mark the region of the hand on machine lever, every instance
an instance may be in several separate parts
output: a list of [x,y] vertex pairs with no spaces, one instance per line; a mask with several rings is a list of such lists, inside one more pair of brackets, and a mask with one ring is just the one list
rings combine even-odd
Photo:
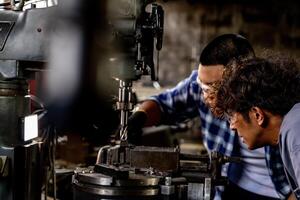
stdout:
[[158,105],[155,101],[150,100],[146,100],[141,103],[138,107],[137,111],[133,112],[129,118],[128,117],[127,127],[128,139],[129,143],[134,144],[136,145],[141,143],[142,134],[143,134],[142,128],[150,126],[157,125],[161,123],[161,111]]
[[134,145],[140,144],[143,131],[142,130],[145,124],[147,119],[147,115],[144,111],[140,110],[139,110],[135,112],[128,118],[127,130],[128,136],[128,142],[131,144],[136,144]]

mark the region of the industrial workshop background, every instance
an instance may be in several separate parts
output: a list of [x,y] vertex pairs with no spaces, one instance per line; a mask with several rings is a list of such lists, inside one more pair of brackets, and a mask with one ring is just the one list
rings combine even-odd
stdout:
[[[1,129],[10,133],[4,134],[0,133],[0,194],[11,200],[21,200],[23,195],[25,200],[40,200],[41,193],[54,199],[69,200],[73,196],[75,200],[85,199],[86,195],[94,199],[110,197],[119,199],[125,195],[138,197],[165,195],[165,199],[172,200],[175,195],[175,184],[184,186],[182,190],[176,192],[178,199],[186,199],[181,196],[195,197],[207,195],[206,199],[212,199],[214,186],[226,184],[226,180],[221,174],[222,165],[228,162],[239,162],[241,158],[224,156],[215,152],[206,152],[201,140],[200,120],[143,129],[143,146],[133,146],[127,139],[127,126],[131,112],[140,100],[169,88],[190,75],[191,71],[197,69],[199,56],[206,44],[218,35],[229,33],[241,34],[249,40],[258,55],[269,49],[283,51],[297,58],[300,58],[300,0],[273,1],[269,0],[149,0],[103,0],[95,1],[73,0],[78,3],[73,7],[72,0],[0,0],[0,70],[0,97]],[[25,117],[35,113],[36,131],[38,119],[43,130],[27,140],[23,131]],[[127,4],[132,15],[128,17],[124,7],[108,9],[101,3],[106,2],[122,3]],[[153,59],[155,50],[160,50],[159,59],[158,81],[142,75],[156,75]],[[67,2],[57,12],[63,21],[56,21],[55,8],[46,9],[61,2]],[[153,1],[151,13],[142,8]],[[26,15],[17,8],[23,2]],[[111,70],[114,76],[108,76],[107,70]],[[29,106],[38,108],[33,113]],[[43,101],[49,101],[49,110]],[[93,7],[91,2],[96,3],[99,7]],[[59,78],[50,75],[54,72]],[[13,7],[16,11],[7,11]],[[50,80],[53,85],[46,83]]]
[[196,69],[199,55],[202,49],[207,42],[217,36],[226,33],[239,33],[247,37],[258,54],[265,48],[270,48],[273,50],[283,50],[298,58],[300,54],[300,5],[299,1],[291,0],[283,1],[261,0],[263,1],[253,0],[193,0],[186,1],[182,0],[171,0],[167,2],[160,2],[164,7],[165,12],[164,47],[161,51],[160,56],[160,69],[159,74],[160,78],[159,82],[163,85],[176,84],[178,80],[181,80],[189,75],[192,69]]

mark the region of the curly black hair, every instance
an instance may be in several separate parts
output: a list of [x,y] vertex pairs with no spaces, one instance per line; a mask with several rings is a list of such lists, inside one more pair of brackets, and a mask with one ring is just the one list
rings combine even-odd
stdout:
[[248,114],[253,105],[266,110],[273,114],[284,116],[296,103],[300,102],[300,72],[296,61],[287,57],[277,57],[271,57],[267,59],[255,58],[242,61],[236,61],[231,63],[229,67],[225,70],[221,81],[215,85],[216,96],[215,109],[218,110],[218,115],[230,114],[233,112],[238,112],[242,114],[246,120],[250,120]]

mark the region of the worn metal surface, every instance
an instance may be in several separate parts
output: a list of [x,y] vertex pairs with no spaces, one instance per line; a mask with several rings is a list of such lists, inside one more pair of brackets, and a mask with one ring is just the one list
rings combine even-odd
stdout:
[[0,35],[0,39],[1,43],[0,59],[7,60],[14,60],[37,61],[46,61],[47,49],[49,45],[49,35],[53,30],[52,28],[54,24],[49,24],[50,15],[55,13],[55,7],[51,8],[43,9],[33,9],[27,10],[23,12],[5,11],[0,11],[0,25],[5,26],[7,31],[6,30],[5,34]]
[[23,143],[21,136],[22,127],[21,118],[24,117],[30,113],[30,103],[29,99],[23,96],[28,93],[27,88],[28,86],[26,82],[16,82],[14,83],[10,81],[6,83],[1,81],[0,86],[0,117],[1,121],[0,126],[0,145],[8,146],[15,145]]
[[118,186],[127,186],[125,187],[131,186],[135,187],[146,186],[157,186],[160,180],[160,178],[158,177],[146,176],[144,175],[131,173],[130,175],[129,173],[129,177],[127,180],[123,180],[121,179],[115,180],[115,185]]
[[75,181],[74,183],[74,187],[79,190],[89,193],[94,194],[101,196],[107,196],[112,197],[116,196],[125,197],[132,197],[142,196],[140,197],[147,196],[154,196],[158,195],[159,189],[160,188],[119,188],[115,187],[101,186],[97,187],[85,184]]
[[130,164],[132,167],[141,168],[153,168],[154,170],[165,171],[170,171],[174,172],[178,171],[179,167],[179,149],[177,148],[150,147],[142,146],[138,146],[130,150]]
[[202,183],[189,183],[188,186],[188,200],[204,200],[204,184]]
[[98,173],[76,173],[75,176],[76,179],[80,182],[93,184],[105,186],[110,186],[113,182],[113,177]]
[[130,169],[129,166],[125,166],[123,165],[119,166],[103,164],[96,164],[94,168],[94,171],[98,173],[102,173],[102,174],[117,178],[127,179],[129,177],[129,173]]
[[40,146],[42,144],[35,142],[31,142],[30,144],[24,145],[20,145],[16,147],[0,147],[0,156],[6,156],[9,161],[9,165],[7,170],[8,176],[6,177],[0,177],[0,199],[11,200],[20,200],[18,199],[27,200],[41,200],[41,193],[39,192],[41,189],[41,161],[42,155]]
[[126,179],[120,179],[111,177],[98,173],[87,173],[77,172],[74,176],[73,183],[76,189],[92,194],[99,195],[99,199],[102,196],[108,196],[112,197],[117,196],[125,197],[132,196],[153,196],[158,195],[159,190],[158,186],[160,179],[159,177],[155,177],[136,174],[132,174]]

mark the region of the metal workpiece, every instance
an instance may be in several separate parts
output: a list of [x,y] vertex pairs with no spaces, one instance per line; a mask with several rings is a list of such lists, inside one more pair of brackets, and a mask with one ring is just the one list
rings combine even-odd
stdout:
[[[215,186],[227,184],[227,179],[221,176],[222,165],[232,159],[215,152],[205,155],[201,155],[181,154],[179,148],[161,147],[137,146],[130,145],[126,146],[119,145],[115,145],[110,147],[106,146],[100,148],[98,155],[102,155],[97,159],[99,162],[95,166],[92,174],[87,173],[83,175],[88,178],[76,178],[83,184],[84,181],[93,178],[98,178],[98,181],[89,180],[89,182],[97,183],[106,181],[105,177],[111,177],[113,180],[109,187],[130,187],[137,186],[142,187],[146,186],[159,187],[159,191],[157,199],[174,199],[209,200],[213,198],[214,190]],[[127,158],[125,162],[120,162],[120,156]],[[96,176],[92,177],[95,172],[105,175]],[[103,193],[97,190],[98,195]],[[121,148],[124,155],[120,154]],[[89,192],[96,192],[94,190]]]
[[[134,169],[144,174],[155,175],[166,175],[170,173],[176,173],[179,169],[179,148],[156,147],[136,146],[129,145],[125,146],[116,145],[109,147],[105,146],[99,150],[98,155],[99,155],[97,164],[94,166],[99,173],[102,170],[106,175],[106,172],[111,173],[108,175],[115,175],[123,171]],[[101,170],[97,170],[98,168]]]
[[170,172],[174,173],[178,171],[179,169],[179,149],[177,148],[165,147],[153,147],[141,146],[137,146],[131,149],[130,150],[130,165],[134,167],[141,168],[152,168],[155,170],[165,172]]
[[111,165],[111,166],[116,165],[120,166],[121,165],[128,164],[130,161],[130,149],[134,148],[134,146],[129,144],[125,142],[119,141],[118,144],[114,145],[106,145],[100,148],[98,152],[96,164],[100,164]]
[[119,153],[121,150],[120,151],[121,146],[119,145],[115,145],[108,148],[107,147],[106,154],[106,159],[105,163],[109,165],[113,165],[117,163],[120,163],[120,158]]
[[[165,175],[175,173],[178,171],[179,163],[179,148],[173,148],[150,147],[142,146],[127,146],[125,150],[123,149],[129,159],[127,163],[110,165],[99,163],[95,165],[94,170],[95,173],[105,174],[105,178],[107,176],[114,178],[110,186],[104,188],[111,193],[106,193],[111,197],[118,196],[122,190],[122,195],[126,196],[128,192],[121,188],[126,187],[128,190],[132,187],[135,194],[144,198],[146,196],[155,196],[155,199],[161,199],[161,195],[170,197],[172,199],[176,191],[176,186],[172,182],[172,177]],[[100,149],[100,155],[109,159],[108,157],[113,157],[115,161],[120,160],[119,155],[120,157],[119,150],[126,147],[118,145],[116,145],[109,148],[106,146]],[[86,185],[81,185],[75,182],[76,187],[79,191],[81,189],[77,187],[84,187],[84,190],[95,195],[103,195],[103,186],[91,189]],[[83,180],[80,176],[88,176],[85,180],[89,179],[94,175],[87,173],[84,174],[74,178],[81,181],[79,183],[83,184]],[[101,156],[98,160],[108,164]],[[98,176],[93,177],[95,178],[103,179],[103,176]],[[116,154],[114,155],[106,156],[109,154]],[[97,181],[89,181],[94,183]]]
[[103,174],[109,176],[119,179],[128,179],[130,170],[132,170],[133,169],[126,165],[115,166],[117,165],[98,164],[97,163],[94,167],[94,172]]
[[101,148],[98,153],[97,164],[104,164],[113,166],[116,165],[121,166],[125,164],[131,167],[138,169],[147,169],[150,174],[152,168],[152,174],[158,171],[166,173],[172,172],[173,173],[179,171],[179,148],[163,147],[134,146],[132,145],[123,146],[121,145],[115,145],[113,146],[105,146]]
[[108,186],[112,185],[113,181],[113,177],[108,176],[103,174],[91,172],[86,173],[82,172],[76,172],[75,175],[75,179],[77,179],[77,181],[84,183],[88,183],[97,185]]

